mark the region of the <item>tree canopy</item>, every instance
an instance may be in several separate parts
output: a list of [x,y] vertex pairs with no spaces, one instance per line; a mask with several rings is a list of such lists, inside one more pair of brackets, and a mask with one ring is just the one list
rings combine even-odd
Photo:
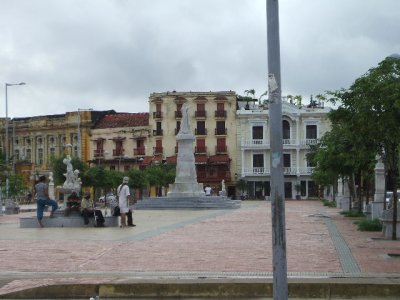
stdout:
[[[328,115],[332,123],[332,130],[324,136],[314,156],[318,165],[316,170],[329,170],[333,174],[348,175],[352,172],[367,172],[373,168],[376,153],[381,155],[390,178],[387,179],[393,183],[392,190],[397,190],[400,135],[400,110],[400,59],[396,57],[387,57],[374,68],[372,68],[353,83],[349,89],[343,89],[329,93],[331,102],[339,104],[339,108]],[[394,220],[397,213],[397,199],[394,199]],[[396,232],[394,227],[394,237]]]

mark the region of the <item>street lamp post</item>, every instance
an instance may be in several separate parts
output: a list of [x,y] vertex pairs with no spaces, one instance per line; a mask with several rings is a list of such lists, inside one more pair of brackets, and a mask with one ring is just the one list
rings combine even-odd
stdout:
[[9,183],[8,176],[8,168],[9,152],[8,129],[9,122],[8,119],[8,87],[11,86],[18,86],[25,85],[24,81],[19,83],[5,83],[5,152],[7,173],[6,186],[6,199],[8,199],[8,194],[9,186],[8,188]]

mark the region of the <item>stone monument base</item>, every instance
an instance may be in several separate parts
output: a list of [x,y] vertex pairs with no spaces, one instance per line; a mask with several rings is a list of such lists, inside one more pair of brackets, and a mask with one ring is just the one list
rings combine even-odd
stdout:
[[[382,222],[382,229],[385,239],[390,239],[392,238],[393,228],[393,212],[394,212],[393,208],[390,209],[382,211],[382,215],[380,219]],[[397,212],[397,218],[396,227],[397,239],[400,239],[400,207],[398,207]]]
[[371,219],[377,219],[381,218],[382,214],[384,210],[384,202],[382,201],[374,201],[372,202],[371,203]]
[[227,197],[213,196],[205,196],[201,197],[164,197],[144,198],[143,200],[139,200],[136,204],[134,208],[139,210],[142,209],[233,209],[240,208],[241,204],[241,200],[233,200]]
[[175,183],[170,185],[170,190],[167,194],[168,199],[169,198],[179,198],[198,197],[204,197],[205,195],[203,188],[203,183],[192,182],[190,183]]

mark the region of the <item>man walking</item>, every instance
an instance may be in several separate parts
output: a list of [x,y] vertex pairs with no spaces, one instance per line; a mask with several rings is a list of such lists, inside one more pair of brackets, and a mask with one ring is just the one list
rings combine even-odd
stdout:
[[[136,225],[132,223],[132,212],[129,207],[129,202],[131,198],[130,192],[128,184],[130,178],[125,176],[122,183],[117,189],[118,200],[120,209],[121,219],[121,223],[120,227],[123,228],[127,226],[131,226],[132,227],[136,226]],[[128,218],[128,225],[127,222],[127,216]]]

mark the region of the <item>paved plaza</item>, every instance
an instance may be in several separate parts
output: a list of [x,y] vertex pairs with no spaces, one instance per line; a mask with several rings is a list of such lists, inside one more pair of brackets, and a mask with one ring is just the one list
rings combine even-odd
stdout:
[[[87,284],[161,280],[191,280],[223,278],[233,280],[272,279],[271,212],[270,201],[243,201],[241,208],[228,210],[138,210],[134,212],[134,223],[138,226],[131,228],[19,228],[19,217],[35,216],[35,211],[0,216],[0,298],[10,293],[36,287],[76,283]],[[311,280],[317,278],[335,278],[340,280],[373,279],[377,282],[389,279],[398,285],[400,277],[400,241],[384,240],[381,232],[358,232],[353,219],[341,216],[339,209],[324,207],[320,201],[291,201],[286,201],[286,217],[288,277],[294,280]]]

